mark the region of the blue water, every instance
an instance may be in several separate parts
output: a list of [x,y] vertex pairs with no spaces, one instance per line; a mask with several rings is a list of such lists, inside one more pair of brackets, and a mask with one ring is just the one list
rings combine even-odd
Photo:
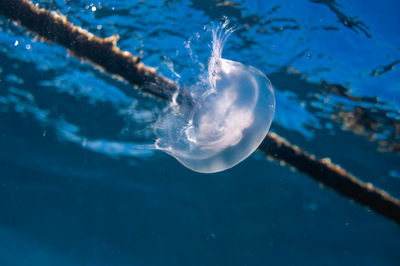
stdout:
[[[155,141],[152,126],[164,104],[133,90],[131,85],[119,81],[71,55],[62,47],[36,41],[24,29],[0,17],[0,265],[330,265],[399,265],[400,227],[393,222],[317,184],[306,175],[256,153],[234,168],[217,174],[207,175],[192,172],[164,153],[147,149]],[[399,3],[395,0],[307,1],[200,1],[56,1],[38,1],[42,6],[66,14],[69,20],[102,37],[118,34],[120,48],[136,54],[143,50],[143,63],[157,68],[165,76],[177,79],[164,62],[172,61],[175,70],[189,83],[194,64],[184,46],[196,33],[204,34],[203,26],[226,15],[238,28],[227,43],[222,57],[258,67],[267,74],[275,88],[277,102],[276,113],[271,130],[320,158],[327,157],[361,179],[384,189],[396,197],[400,197],[400,103],[400,61]],[[194,51],[199,60],[206,60],[211,50],[205,43]]]

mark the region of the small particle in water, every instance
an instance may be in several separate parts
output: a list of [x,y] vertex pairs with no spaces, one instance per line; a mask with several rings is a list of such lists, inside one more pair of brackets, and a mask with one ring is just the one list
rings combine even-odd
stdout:
[[94,5],[91,9],[92,12],[96,12],[96,10],[97,10],[95,6]]
[[306,203],[303,205],[303,209],[308,210],[306,211],[316,212],[318,209],[318,204],[314,202],[308,202],[310,203]]
[[14,46],[18,46],[19,45],[19,41],[17,39],[14,43]]
[[216,239],[216,235],[214,233],[210,233],[207,238],[207,240]]
[[30,50],[31,49],[31,45],[29,44],[28,44],[24,47],[28,50]]
[[46,129],[45,131],[44,129],[43,136],[44,137],[45,137],[47,133]]
[[102,25],[97,25],[97,30],[101,30],[102,29]]
[[87,138],[84,138],[82,142],[82,147],[86,147],[87,145]]
[[334,127],[333,123],[327,122],[325,125],[326,128],[329,129],[333,129]]
[[399,172],[398,172],[394,170],[393,170],[389,172],[389,176],[393,178],[400,178]]

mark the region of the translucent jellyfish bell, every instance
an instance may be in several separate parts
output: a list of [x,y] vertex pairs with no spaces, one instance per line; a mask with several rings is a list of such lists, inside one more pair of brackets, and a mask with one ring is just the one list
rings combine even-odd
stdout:
[[165,151],[191,170],[204,173],[210,173],[222,171],[230,168],[247,158],[261,143],[268,132],[274,115],[275,105],[275,99],[273,89],[266,75],[257,69],[237,62],[221,58],[222,46],[226,38],[219,42],[214,37],[213,44],[213,54],[209,61],[207,78],[187,89],[184,93],[191,96],[191,102],[172,103],[158,118],[155,132],[158,138],[156,142],[156,148]]

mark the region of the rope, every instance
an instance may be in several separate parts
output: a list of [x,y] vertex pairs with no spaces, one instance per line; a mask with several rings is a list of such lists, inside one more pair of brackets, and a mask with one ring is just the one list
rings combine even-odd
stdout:
[[[163,100],[170,100],[177,89],[177,85],[159,74],[152,68],[146,66],[140,62],[141,56],[135,57],[130,53],[119,49],[116,44],[118,38],[114,37],[103,39],[95,36],[91,33],[67,21],[66,17],[61,14],[42,9],[27,0],[0,0],[0,13],[46,40],[63,46],[78,58],[89,61],[108,72],[124,79],[146,93],[153,95]],[[370,208],[375,211],[400,224],[400,201],[380,189],[376,188],[370,183],[363,182],[333,163],[328,159],[318,159],[302,150],[298,147],[289,143],[288,141],[274,133],[269,133],[260,146],[258,150],[269,157],[281,160],[302,172],[306,173],[316,181],[353,200]]]
[[328,158],[322,159],[318,159],[302,150],[298,147],[289,143],[288,141],[274,133],[269,133],[260,146],[259,150],[266,155],[281,160],[302,172],[306,173],[316,181],[353,200],[368,207],[400,224],[400,202],[381,189],[375,187],[370,183],[366,183],[358,179],[339,166],[332,163]]
[[0,0],[0,11],[6,17],[20,24],[30,31],[40,36],[45,40],[61,45],[68,49],[70,53],[84,60],[88,60],[108,73],[121,77],[135,86],[139,87],[143,91],[160,98],[166,100],[170,99],[176,90],[176,85],[165,77],[158,75],[154,69],[146,66],[140,62],[141,56],[136,57],[126,51],[121,51],[116,45],[118,38],[116,35],[105,39],[99,38],[87,31],[68,22],[67,18],[61,14],[43,9],[39,9],[38,4],[34,5],[32,2],[24,0]]

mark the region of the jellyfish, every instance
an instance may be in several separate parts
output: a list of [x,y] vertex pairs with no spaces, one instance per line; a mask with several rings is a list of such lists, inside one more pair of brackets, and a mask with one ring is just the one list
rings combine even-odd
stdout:
[[254,67],[245,65],[239,62],[222,58],[222,51],[225,41],[234,30],[227,28],[227,22],[213,30],[212,53],[208,62],[207,70],[195,84],[181,90],[159,116],[155,125],[155,133],[157,137],[155,144],[156,148],[172,156],[189,169],[202,173],[215,173],[231,168],[245,159],[256,150],[263,140],[268,132],[274,115],[275,107],[275,98],[273,88],[270,81],[264,73]]

